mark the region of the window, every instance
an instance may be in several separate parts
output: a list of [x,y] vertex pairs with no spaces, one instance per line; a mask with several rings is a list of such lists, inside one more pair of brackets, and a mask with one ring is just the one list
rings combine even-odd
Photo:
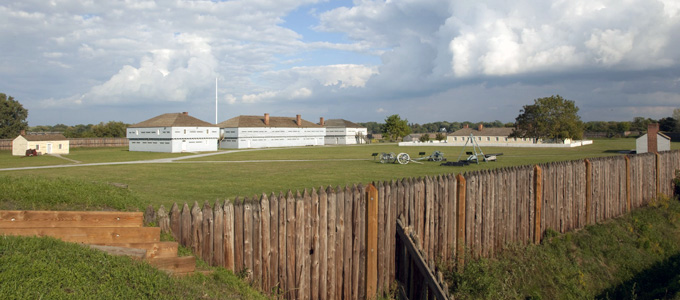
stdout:
[[62,150],[60,149],[62,149],[62,144],[58,144],[58,149]]
[[496,137],[495,140],[498,141],[499,141],[499,137]]
[[508,141],[508,137],[505,137],[504,140],[507,141]]
[[487,141],[490,141],[490,137],[487,137]]
[[185,130],[184,128],[184,134],[188,133],[187,132],[186,128]]
[[157,136],[158,135],[160,135],[160,131],[158,128],[156,131]]
[[40,145],[38,144],[36,144],[35,150],[40,150]]

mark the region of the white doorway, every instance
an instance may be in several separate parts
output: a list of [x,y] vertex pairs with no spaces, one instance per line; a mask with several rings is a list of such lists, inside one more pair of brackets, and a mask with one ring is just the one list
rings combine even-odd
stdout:
[[47,154],[51,154],[52,152],[52,145],[51,143],[47,143],[47,147],[46,152]]

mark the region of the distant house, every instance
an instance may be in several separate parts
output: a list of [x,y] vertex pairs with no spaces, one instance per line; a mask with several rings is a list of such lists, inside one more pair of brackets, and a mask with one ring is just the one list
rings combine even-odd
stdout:
[[432,141],[436,140],[436,133],[414,133],[406,136],[403,139],[404,142],[413,142],[420,141],[420,139],[422,136],[427,134],[429,138],[430,141]]
[[[463,145],[469,140],[471,133],[478,144],[488,145],[501,144],[531,144],[536,142],[536,140],[532,138],[521,138],[509,137],[512,133],[514,129],[512,128],[484,128],[481,122],[476,129],[467,127],[467,123],[463,128],[452,133],[447,136],[447,142],[454,145],[458,144]],[[537,141],[541,143],[541,140]]]
[[661,151],[670,151],[671,138],[666,135],[660,132],[659,131],[659,123],[654,123],[648,125],[647,133],[643,135],[636,139],[636,153],[648,153],[646,152],[655,153]]
[[233,148],[237,149],[248,148],[283,147],[296,146],[309,146],[324,145],[324,138],[327,130],[322,126],[302,119],[300,115],[293,117],[271,117],[267,112],[262,116],[251,116],[241,115],[225,121],[218,124],[223,137],[220,143],[220,148]]
[[320,124],[326,128],[326,134],[324,140],[325,145],[338,145],[359,144],[363,144],[367,142],[367,138],[368,132],[367,128],[343,119],[331,119],[324,121],[324,118],[320,118]]
[[181,152],[189,152],[216,151],[220,134],[217,126],[188,115],[187,111],[182,113],[167,113],[133,125],[127,128],[127,137],[129,140],[129,151],[162,152],[176,153]]
[[22,156],[26,155],[26,150],[31,149],[35,149],[40,154],[69,154],[69,140],[61,134],[26,134],[23,130],[21,134],[12,141],[12,155],[17,156]]

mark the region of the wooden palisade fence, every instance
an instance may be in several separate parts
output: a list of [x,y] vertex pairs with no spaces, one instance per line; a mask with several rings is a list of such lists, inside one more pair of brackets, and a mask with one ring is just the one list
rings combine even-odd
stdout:
[[[246,272],[257,287],[288,299],[365,299],[370,291],[384,292],[400,275],[396,273],[405,267],[395,263],[403,261],[404,251],[397,252],[397,218],[417,240],[422,256],[433,270],[435,265],[463,265],[465,256],[477,257],[492,257],[507,244],[539,243],[546,230],[566,232],[610,219],[647,204],[659,194],[671,195],[674,172],[680,168],[680,151],[609,157],[470,172],[464,174],[402,179],[368,185],[377,189],[377,256],[376,270],[366,270],[373,251],[367,251],[367,186],[328,187],[294,192],[263,194],[222,202],[178,206],[174,204],[168,213],[162,205],[157,214],[161,229],[172,233],[176,240],[213,265],[222,266],[235,272]],[[377,272],[377,280],[368,287],[366,277]]]

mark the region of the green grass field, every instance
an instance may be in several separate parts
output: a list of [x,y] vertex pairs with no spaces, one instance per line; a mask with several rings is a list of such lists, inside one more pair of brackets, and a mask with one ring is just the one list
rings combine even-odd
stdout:
[[[385,152],[405,152],[416,158],[419,152],[431,153],[435,150],[443,151],[449,160],[456,160],[463,147],[400,147],[394,144],[383,144],[250,150],[184,160],[172,163],[139,164],[77,167],[10,171],[0,171],[0,179],[4,176],[17,177],[29,176],[47,179],[71,179],[83,184],[116,185],[124,184],[135,198],[136,208],[141,209],[152,203],[156,208],[161,204],[168,206],[173,203],[214,201],[254,195],[324,186],[340,186],[430,175],[458,173],[474,170],[580,159],[591,157],[617,155],[619,150],[629,150],[634,148],[635,139],[604,139],[583,147],[563,149],[543,148],[539,149],[484,147],[484,153],[504,153],[498,161],[463,167],[442,167],[437,162],[411,163],[406,165],[392,164],[381,164],[371,158],[371,154]],[[77,148],[66,157],[86,163],[143,160],[184,156],[189,154],[176,154],[129,152],[124,148]],[[0,153],[0,169],[35,164],[76,164],[56,158],[45,156],[33,158],[12,157],[7,150]],[[673,149],[680,148],[679,143],[673,143]],[[51,199],[55,203],[60,199]]]

